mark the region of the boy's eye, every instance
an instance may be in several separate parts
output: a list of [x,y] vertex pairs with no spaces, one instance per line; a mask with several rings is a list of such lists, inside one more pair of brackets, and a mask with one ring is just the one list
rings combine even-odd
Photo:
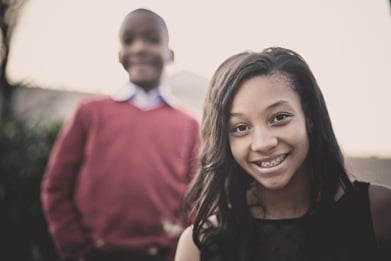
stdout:
[[[148,34],[143,36],[139,39],[145,43],[150,44],[159,44],[161,41],[159,36],[155,34]],[[123,46],[124,45],[132,45],[135,40],[138,38],[131,35],[125,35],[122,39]]]
[[131,37],[124,37],[122,41],[124,45],[128,45],[132,44],[133,40],[133,38]]
[[160,43],[160,37],[155,35],[150,35],[146,37],[145,40],[147,42],[152,44],[156,44]]

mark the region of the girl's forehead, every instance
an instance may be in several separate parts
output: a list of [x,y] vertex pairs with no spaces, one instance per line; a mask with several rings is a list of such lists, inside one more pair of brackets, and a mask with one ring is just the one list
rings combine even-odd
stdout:
[[[295,92],[294,90],[293,81],[287,76],[279,72],[272,72],[274,73],[256,75],[247,79],[240,83],[240,85],[238,86],[233,98],[235,98],[240,93],[243,88],[248,88],[250,92],[254,91],[256,90],[255,86],[264,86],[263,90],[273,91],[280,88],[276,88],[282,86],[284,86],[285,87],[279,90],[280,92],[282,91]],[[254,86],[250,88],[244,86],[248,86],[249,85]]]
[[[300,107],[300,98],[292,86],[291,82],[284,75],[269,75],[267,76],[257,76],[243,82],[234,96],[230,109],[236,111],[251,111],[257,109],[267,110],[273,104],[292,104],[296,107]],[[285,103],[281,103],[281,101],[285,101]]]

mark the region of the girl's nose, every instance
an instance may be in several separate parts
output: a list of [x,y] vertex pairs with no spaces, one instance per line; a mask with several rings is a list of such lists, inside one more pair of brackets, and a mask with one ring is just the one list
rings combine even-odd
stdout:
[[267,130],[257,130],[259,131],[254,131],[252,141],[250,146],[252,151],[256,151],[262,153],[269,153],[272,149],[276,147],[278,143],[278,139],[277,138],[271,131]]

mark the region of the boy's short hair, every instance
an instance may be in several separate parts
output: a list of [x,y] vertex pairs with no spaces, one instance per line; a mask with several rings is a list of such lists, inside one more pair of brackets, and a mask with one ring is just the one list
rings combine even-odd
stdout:
[[156,13],[148,9],[143,8],[139,8],[132,11],[126,15],[126,17],[133,14],[140,12],[146,13],[151,15],[158,19],[159,23],[160,22],[163,29],[167,37],[167,42],[169,38],[169,35],[168,28],[166,23],[162,17]]

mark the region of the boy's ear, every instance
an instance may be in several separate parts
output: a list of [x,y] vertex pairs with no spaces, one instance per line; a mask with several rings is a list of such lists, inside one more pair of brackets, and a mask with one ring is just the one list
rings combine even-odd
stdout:
[[170,49],[169,48],[166,59],[166,63],[170,63],[174,62],[174,51]]
[[121,61],[121,50],[119,50],[118,53],[118,59],[119,63],[123,63]]

